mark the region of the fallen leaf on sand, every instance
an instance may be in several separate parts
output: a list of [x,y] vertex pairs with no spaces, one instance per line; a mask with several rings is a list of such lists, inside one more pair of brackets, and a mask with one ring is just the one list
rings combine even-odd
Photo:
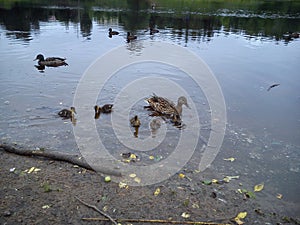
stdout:
[[185,212],[183,212],[181,216],[184,218],[189,218],[190,216],[190,214]]
[[160,188],[157,188],[154,193],[154,196],[158,196],[160,192]]

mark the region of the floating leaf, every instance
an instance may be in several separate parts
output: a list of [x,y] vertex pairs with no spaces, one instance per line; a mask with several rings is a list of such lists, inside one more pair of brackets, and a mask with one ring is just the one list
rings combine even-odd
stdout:
[[264,186],[263,182],[262,184],[255,185],[254,187],[254,191],[257,192],[262,191],[264,187]]
[[189,218],[190,216],[190,214],[185,212],[183,212],[181,216],[184,218]]
[[227,158],[223,159],[223,160],[232,162],[236,160],[235,158],[231,157],[229,158]]
[[224,181],[228,183],[230,180],[235,179],[239,179],[239,176],[227,176],[223,178]]
[[238,192],[242,194],[245,194],[246,197],[251,198],[255,198],[256,197],[254,193],[245,189],[237,189]]
[[279,193],[275,196],[277,197],[275,198],[282,199],[283,195]]
[[41,207],[43,208],[41,209],[47,209],[51,207],[49,205],[45,205]]
[[160,193],[160,188],[157,188],[154,193],[154,196],[158,196]]
[[10,171],[11,172],[15,172],[16,168],[14,167],[15,168],[10,168],[9,172]]
[[203,180],[202,183],[206,185],[208,185],[212,184],[212,181],[210,180]]
[[184,174],[180,173],[179,176],[179,178],[184,178],[186,176]]
[[154,156],[150,155],[152,156],[149,156],[149,159],[152,160],[154,159]]

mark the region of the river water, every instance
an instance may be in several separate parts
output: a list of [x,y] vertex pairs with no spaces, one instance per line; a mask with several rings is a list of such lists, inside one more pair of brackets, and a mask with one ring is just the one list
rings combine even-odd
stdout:
[[[69,152],[78,151],[73,131],[74,127],[71,121],[62,119],[57,116],[59,109],[72,107],[76,91],[84,73],[96,59],[119,47],[125,46],[127,57],[143,54],[143,49],[156,43],[165,43],[180,46],[198,56],[210,69],[221,88],[226,106],[227,119],[225,136],[218,155],[210,168],[220,175],[240,175],[240,180],[231,187],[237,189],[242,182],[248,189],[258,183],[265,183],[265,194],[259,197],[261,202],[269,202],[276,209],[295,216],[299,212],[300,156],[300,75],[300,40],[295,34],[300,31],[299,3],[291,1],[255,1],[231,4],[221,1],[214,2],[198,1],[183,4],[179,1],[157,1],[153,4],[146,1],[121,1],[116,3],[86,1],[82,3],[75,1],[66,6],[58,2],[51,4],[32,4],[25,2],[11,1],[0,4],[0,48],[1,52],[0,65],[0,142],[15,143],[31,148],[45,148]],[[211,129],[211,110],[204,92],[181,69],[156,62],[128,66],[115,73],[105,84],[103,91],[95,100],[96,104],[112,103],[125,86],[138,79],[143,75],[163,77],[173,81],[187,92],[201,124],[201,137],[195,151],[200,151],[207,142]],[[95,123],[106,148],[117,157],[120,153],[132,150],[121,143],[111,126],[111,115],[101,115]],[[140,155],[153,155],[166,159],[176,145],[179,132],[189,132],[189,126],[179,129],[161,120],[162,127],[168,130],[166,141],[156,148]],[[144,104],[142,97],[133,105],[128,114],[119,116],[127,121],[129,116],[137,114],[143,122],[138,137],[142,139],[152,136],[149,124],[152,119],[143,108]],[[38,63],[32,60],[41,53],[47,56],[67,57],[68,66],[39,70],[34,66]],[[166,85],[163,94],[175,102],[180,95]],[[127,43],[126,36],[128,30],[138,36],[137,40]],[[193,118],[195,111],[183,107],[183,115],[187,118]],[[160,84],[148,83],[148,97],[155,91]],[[107,32],[110,27],[119,32],[117,36],[109,37]],[[155,27],[160,32],[150,36],[149,27]],[[233,157],[237,160],[230,163],[222,159]],[[134,142],[133,129],[130,127],[130,140]],[[276,199],[277,192],[283,194],[283,200]],[[281,84],[267,91],[269,85]],[[90,114],[93,118],[93,105],[90,105]],[[159,139],[159,135],[153,136],[153,143]],[[115,62],[113,58],[109,63],[113,66]],[[80,125],[80,114],[76,122]],[[139,89],[139,85],[131,88]],[[104,76],[99,70],[99,76]]]

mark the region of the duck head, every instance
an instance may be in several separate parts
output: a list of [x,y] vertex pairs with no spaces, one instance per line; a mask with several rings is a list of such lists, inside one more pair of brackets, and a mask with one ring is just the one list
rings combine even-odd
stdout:
[[178,98],[178,103],[176,104],[183,106],[181,105],[185,105],[188,109],[189,108],[191,107],[188,105],[186,97],[182,96]]
[[71,112],[72,112],[76,114],[77,114],[76,109],[75,111],[75,107],[72,107],[70,108]]
[[34,60],[35,62],[35,60],[44,61],[44,56],[42,54],[38,54]]

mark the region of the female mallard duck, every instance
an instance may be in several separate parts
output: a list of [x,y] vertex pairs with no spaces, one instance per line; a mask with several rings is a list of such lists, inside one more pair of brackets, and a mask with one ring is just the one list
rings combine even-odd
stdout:
[[65,58],[53,57],[49,57],[45,59],[43,55],[41,54],[40,54],[36,56],[35,60],[38,60],[38,64],[41,66],[56,67],[61,66],[65,66],[69,65],[65,62],[66,59]]
[[113,28],[109,28],[109,36],[116,35],[120,34],[118,33],[120,32],[114,31],[111,29]]
[[96,105],[95,107],[94,105],[95,113],[100,113],[98,114],[103,113],[111,113],[112,111],[113,104],[106,104],[101,107]]
[[132,39],[133,40],[137,39],[137,36],[133,35],[132,36],[130,32],[127,32],[127,40],[129,43]]
[[140,127],[141,123],[137,115],[134,116],[134,117],[130,119],[130,123],[132,127]]
[[177,120],[179,119],[182,113],[182,106],[184,105],[189,108],[190,108],[187,102],[187,101],[186,97],[182,96],[178,98],[177,104],[175,107],[175,104],[167,99],[162,97],[159,97],[154,94],[151,98],[146,99],[146,100],[149,104],[149,107],[156,112],[162,115],[169,116]]
[[64,109],[59,112],[58,113],[59,116],[64,118],[67,119],[73,119],[74,115],[75,112],[76,114],[75,107],[71,107],[70,109]]

